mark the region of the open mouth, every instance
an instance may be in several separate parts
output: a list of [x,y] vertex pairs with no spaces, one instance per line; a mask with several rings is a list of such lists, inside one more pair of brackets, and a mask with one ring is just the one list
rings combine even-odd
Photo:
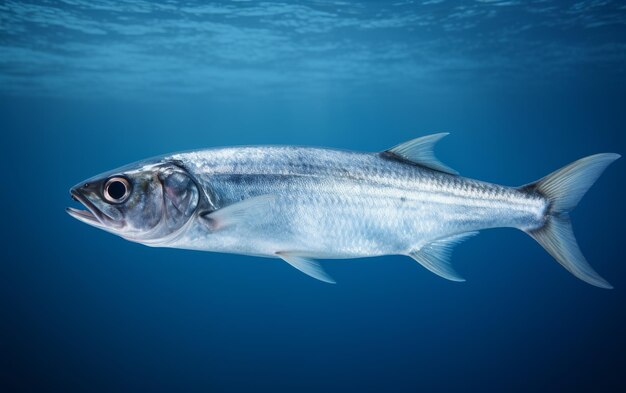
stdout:
[[105,214],[93,204],[90,200],[73,188],[70,192],[73,199],[84,205],[89,210],[81,210],[70,207],[66,208],[68,214],[82,222],[99,227],[115,227],[120,226],[112,218]]

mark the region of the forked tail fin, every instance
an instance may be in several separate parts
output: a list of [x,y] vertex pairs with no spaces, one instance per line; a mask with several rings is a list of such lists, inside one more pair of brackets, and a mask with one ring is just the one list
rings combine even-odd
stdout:
[[598,274],[586,261],[577,244],[572,228],[568,212],[574,209],[583,196],[607,167],[611,163],[621,156],[613,153],[603,153],[586,157],[576,161],[552,173],[536,182],[523,186],[522,189],[538,192],[549,200],[549,207],[545,223],[542,227],[526,232],[545,248],[557,261],[578,278],[590,284],[603,288],[612,289],[611,285]]

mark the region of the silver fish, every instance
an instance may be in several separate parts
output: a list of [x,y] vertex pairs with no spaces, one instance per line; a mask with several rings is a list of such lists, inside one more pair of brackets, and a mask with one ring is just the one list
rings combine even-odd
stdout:
[[597,154],[578,160],[535,182],[515,188],[464,178],[438,160],[433,153],[434,144],[448,133],[439,133],[415,139],[380,153],[366,153],[302,147],[235,147],[176,153],[135,163],[89,179],[70,189],[72,197],[83,204],[88,210],[66,209],[76,219],[129,240],[151,246],[234,253],[282,259],[306,274],[326,282],[335,282],[321,267],[316,259],[339,259],[401,254],[409,256],[431,271],[449,280],[464,281],[449,263],[453,246],[486,228],[511,227],[523,230],[543,246],[557,261],[578,278],[598,287],[611,288],[610,284],[591,268],[577,246],[568,215],[608,165],[621,156],[611,153]]

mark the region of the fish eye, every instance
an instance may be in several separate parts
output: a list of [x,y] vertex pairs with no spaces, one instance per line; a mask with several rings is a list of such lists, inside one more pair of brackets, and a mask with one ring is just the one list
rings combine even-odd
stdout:
[[113,177],[108,180],[105,184],[103,193],[106,200],[111,203],[121,203],[125,201],[130,194],[131,187],[129,182],[126,178],[120,177]]

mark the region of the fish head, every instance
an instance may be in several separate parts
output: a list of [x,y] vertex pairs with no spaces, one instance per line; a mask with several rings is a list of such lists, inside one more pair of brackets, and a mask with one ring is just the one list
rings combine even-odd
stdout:
[[67,209],[68,214],[82,222],[115,234],[129,240],[147,244],[155,243],[172,236],[185,226],[197,211],[201,200],[198,186],[192,177],[181,164],[175,161],[161,160],[155,162],[141,162],[110,171],[83,181],[70,189],[70,193],[73,199],[81,203],[87,210],[82,210],[71,208]]

